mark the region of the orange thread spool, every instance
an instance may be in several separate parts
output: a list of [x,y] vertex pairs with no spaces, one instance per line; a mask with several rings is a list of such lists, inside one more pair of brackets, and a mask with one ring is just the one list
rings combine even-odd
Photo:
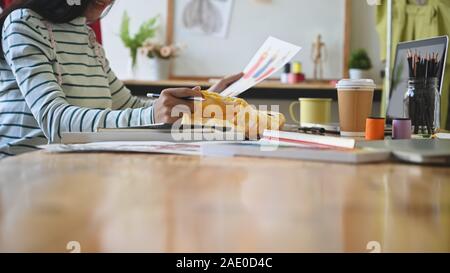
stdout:
[[372,117],[367,119],[366,124],[366,140],[384,140],[385,138],[385,119],[383,118],[378,118]]

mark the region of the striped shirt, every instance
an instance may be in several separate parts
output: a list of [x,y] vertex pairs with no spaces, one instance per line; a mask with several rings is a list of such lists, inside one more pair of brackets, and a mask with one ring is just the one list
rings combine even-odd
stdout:
[[114,128],[154,124],[153,109],[151,102],[132,96],[130,92],[112,71],[106,58],[99,58],[99,51],[103,57],[105,52],[91,37],[92,30],[86,25],[86,18],[81,17],[64,24],[50,24],[45,22],[41,16],[29,9],[19,9],[12,12],[7,18],[3,27],[3,38],[2,42],[4,56],[0,58],[0,158],[36,150],[38,145],[60,142],[62,132],[93,132],[99,127]]

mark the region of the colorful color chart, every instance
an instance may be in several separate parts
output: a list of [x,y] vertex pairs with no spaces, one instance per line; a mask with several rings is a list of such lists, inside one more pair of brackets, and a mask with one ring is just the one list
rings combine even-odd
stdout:
[[244,71],[245,74],[243,78],[229,87],[221,93],[224,96],[234,97],[238,96],[252,87],[268,78],[281,69],[301,50],[301,47],[289,43],[272,37],[269,37],[253,58]]

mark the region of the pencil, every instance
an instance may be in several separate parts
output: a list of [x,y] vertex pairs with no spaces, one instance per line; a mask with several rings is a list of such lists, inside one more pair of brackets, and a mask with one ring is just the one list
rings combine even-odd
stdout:
[[[197,101],[201,102],[205,101],[205,99],[201,97],[185,97],[187,98],[183,98],[181,99],[192,101]],[[156,99],[160,98],[160,94],[148,93],[147,96],[149,98]]]
[[409,76],[410,78],[414,77],[413,72],[414,71],[413,68],[412,58],[412,54],[410,50],[408,50],[408,54],[407,58],[409,67]]

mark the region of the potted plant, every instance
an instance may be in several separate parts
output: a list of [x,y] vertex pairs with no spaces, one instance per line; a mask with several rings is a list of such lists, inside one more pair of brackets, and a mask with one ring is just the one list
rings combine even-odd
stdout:
[[136,33],[132,36],[129,29],[130,23],[130,18],[125,11],[122,21],[120,31],[120,37],[125,46],[130,50],[130,55],[131,59],[130,66],[132,77],[135,78],[137,72],[138,66],[138,50],[143,46],[144,42],[150,39],[155,37],[158,26],[158,22],[159,16],[154,17],[143,23],[141,25]]
[[151,68],[150,79],[155,81],[160,80],[165,80],[169,79],[170,61],[171,60],[179,55],[181,48],[175,45],[171,45],[164,44],[150,39],[145,41],[141,49],[141,53],[149,59]]
[[350,78],[353,79],[364,79],[368,77],[368,73],[367,73],[372,67],[372,63],[368,54],[366,50],[364,49],[359,49],[353,52],[352,51],[351,57],[349,62],[349,66],[350,70],[349,69]]

